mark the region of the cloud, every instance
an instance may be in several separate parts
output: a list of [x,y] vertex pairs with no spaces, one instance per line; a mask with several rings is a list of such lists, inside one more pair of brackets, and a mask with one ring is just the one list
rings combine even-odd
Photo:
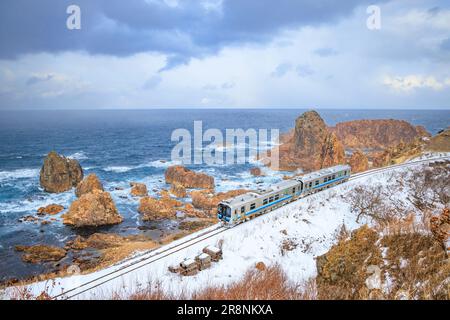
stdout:
[[299,77],[307,77],[313,75],[314,73],[313,69],[308,65],[298,65],[296,68],[296,72]]
[[315,54],[321,57],[326,57],[333,56],[338,54],[338,52],[332,48],[325,47],[323,48],[319,48],[315,50],[314,51]]
[[442,41],[441,45],[441,49],[443,50],[450,51],[450,37]]
[[288,72],[292,70],[293,67],[291,63],[288,63],[287,62],[279,64],[271,74],[271,77],[276,78],[280,78],[287,74]]
[[269,41],[282,30],[301,27],[333,23],[352,13],[355,7],[370,2],[353,0],[337,3],[331,0],[314,1],[304,0],[245,0],[182,0],[128,0],[125,5],[122,0],[78,0],[77,5],[81,7],[82,30],[66,30],[66,8],[74,1],[64,0],[1,0],[0,5],[0,59],[14,59],[21,55],[44,52],[57,53],[71,51],[83,51],[93,54],[103,54],[117,56],[127,56],[144,52],[155,52],[168,55],[167,64],[159,71],[166,71],[188,63],[192,57],[200,58],[216,53],[226,46],[250,43],[261,43]]
[[400,76],[391,77],[393,76],[386,76],[383,81],[384,85],[389,87],[396,91],[406,92],[410,92],[416,89],[425,88],[429,88],[435,90],[442,90],[444,87],[449,85],[448,79],[443,81],[439,81],[433,76],[411,75],[402,77]]
[[158,75],[155,75],[151,77],[144,83],[143,88],[143,89],[147,90],[151,90],[157,87],[162,81],[162,77]]
[[34,74],[26,81],[26,85],[29,86],[36,84],[40,82],[44,82],[52,80],[55,76],[54,74]]

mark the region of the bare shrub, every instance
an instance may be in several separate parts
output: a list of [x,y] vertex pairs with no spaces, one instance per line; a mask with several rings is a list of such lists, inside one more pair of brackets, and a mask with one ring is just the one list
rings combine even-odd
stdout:
[[447,207],[450,201],[450,186],[448,182],[450,179],[450,170],[448,164],[444,163],[431,164],[431,168],[427,168],[423,170],[417,170],[413,172],[406,182],[410,190],[408,198],[417,209],[424,211],[436,208],[436,203],[440,203]]

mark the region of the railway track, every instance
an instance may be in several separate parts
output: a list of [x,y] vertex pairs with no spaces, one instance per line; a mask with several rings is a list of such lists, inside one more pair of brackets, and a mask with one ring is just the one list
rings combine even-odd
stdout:
[[[240,224],[230,227],[224,227],[218,224],[215,228],[206,231],[198,235],[183,242],[173,244],[166,247],[153,250],[142,253],[127,259],[113,266],[114,269],[107,273],[86,282],[80,285],[53,296],[52,299],[71,299],[98,287],[113,280],[121,277],[126,274],[130,273],[143,267],[151,264],[173,254],[232,229],[240,226]],[[370,170],[362,173],[354,174],[350,177],[350,181],[372,175],[384,172],[388,172],[399,168],[412,166],[427,163],[445,160],[450,160],[449,156],[444,156],[435,158],[419,160],[390,166],[382,168]],[[253,219],[254,220],[264,217],[266,215],[262,215]]]

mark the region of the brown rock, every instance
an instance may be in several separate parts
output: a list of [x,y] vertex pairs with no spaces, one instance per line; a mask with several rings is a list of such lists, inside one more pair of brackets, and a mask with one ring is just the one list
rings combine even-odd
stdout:
[[182,204],[181,202],[174,199],[169,198],[165,197],[160,199],[157,199],[149,197],[145,197],[140,200],[140,204],[138,210],[143,216],[142,221],[149,221],[165,219],[170,219],[175,218],[177,208],[181,208]]
[[426,146],[426,149],[429,150],[439,152],[450,152],[450,129],[445,130],[439,133],[435,136],[430,139]]
[[82,250],[86,248],[92,248],[100,250],[103,249],[119,247],[129,240],[127,237],[123,237],[119,235],[115,234],[99,233],[95,233],[88,237],[89,238],[85,238],[78,236],[73,240],[66,243],[65,247],[69,249],[78,250]]
[[55,215],[64,210],[64,207],[60,205],[56,204],[50,204],[52,205],[47,205],[49,206],[39,208],[37,213],[39,216],[43,216],[48,214],[51,215]]
[[82,195],[79,199],[74,201],[71,205],[68,212],[62,216],[64,224],[71,225],[75,227],[97,226],[117,224],[122,222],[124,220],[118,212],[113,200],[108,192],[97,190],[92,191],[94,192]]
[[376,152],[376,151],[369,154],[371,158],[374,167],[380,167],[403,162],[415,156],[419,155],[423,152],[424,148],[424,142],[420,137],[412,142],[407,144],[402,142],[397,145],[398,146],[388,148],[383,151]]
[[300,168],[307,171],[316,170],[321,168],[343,163],[344,161],[344,147],[333,133],[329,131],[324,121],[316,111],[308,111],[296,119],[295,129],[291,139],[280,146],[279,147],[279,170],[294,171]]
[[165,179],[167,184],[173,184],[177,183],[182,186],[186,188],[193,188],[214,189],[214,178],[203,173],[197,173],[182,166],[171,166],[166,170],[165,175]]
[[226,192],[221,192],[216,194],[210,190],[195,190],[191,192],[192,203],[195,208],[205,210],[215,210],[220,202],[227,199],[250,192],[247,190],[234,190]]
[[137,197],[144,197],[148,195],[148,192],[147,187],[145,184],[133,182],[129,184],[132,188],[131,193],[132,196]]
[[177,183],[173,183],[175,184],[172,184],[170,189],[170,193],[179,198],[185,198],[187,195],[186,188],[181,185]]
[[68,249],[77,250],[85,250],[83,249],[87,248],[87,244],[85,240],[82,236],[77,236],[74,240],[70,240],[66,242],[65,247],[68,251]]
[[40,184],[46,192],[55,193],[59,193],[67,191],[76,186],[83,178],[83,171],[77,160],[66,158],[57,154],[56,152],[52,151],[46,157],[40,172]]
[[417,138],[428,137],[431,135],[421,126],[416,127],[405,121],[399,120],[386,119],[384,120],[358,120],[339,123],[329,130],[335,133],[342,142],[346,148],[355,149],[378,149],[378,150],[396,146],[402,142],[406,144],[413,142]]
[[85,194],[93,192],[95,190],[104,191],[103,186],[99,179],[98,178],[95,174],[90,174],[78,184],[75,193],[78,198]]
[[25,216],[19,219],[19,222],[37,222],[39,219],[38,218],[31,215],[27,215],[29,216]]
[[343,163],[345,160],[344,154],[345,156],[344,148],[341,142],[337,138],[334,133],[330,133],[332,134],[328,134],[322,147],[322,152],[319,158],[321,162],[320,168],[324,168],[334,166],[334,165]]
[[262,262],[260,262],[262,261],[258,262],[255,266],[256,269],[260,271],[263,271],[267,269],[266,265]]
[[251,167],[250,172],[253,176],[263,176],[261,168],[257,167],[253,168],[252,169]]
[[367,157],[362,151],[358,149],[352,155],[349,161],[349,165],[351,166],[352,170],[353,173],[362,172],[368,170],[368,166],[369,166]]
[[16,251],[23,252],[22,261],[30,263],[37,263],[54,261],[58,261],[65,257],[68,252],[62,248],[52,246],[40,245],[34,246],[15,246]]
[[184,212],[186,216],[191,217],[196,217],[198,218],[207,217],[210,215],[204,212],[205,211],[195,209],[193,205],[190,203],[186,203],[185,205],[180,211]]

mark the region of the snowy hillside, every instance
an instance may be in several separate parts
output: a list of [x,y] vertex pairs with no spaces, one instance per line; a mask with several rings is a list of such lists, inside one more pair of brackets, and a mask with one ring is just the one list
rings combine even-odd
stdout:
[[[327,252],[336,241],[336,235],[344,223],[348,230],[353,230],[370,221],[361,218],[360,223],[356,223],[356,215],[351,210],[348,197],[356,187],[380,184],[388,187],[394,180],[409,174],[415,170],[421,170],[426,164],[410,164],[410,166],[371,175],[354,178],[347,183],[305,198],[251,221],[230,229],[206,240],[189,247],[78,295],[76,298],[93,299],[108,299],[116,292],[126,295],[142,288],[151,283],[158,283],[164,291],[175,294],[182,293],[187,294],[214,285],[225,285],[239,280],[246,271],[260,261],[267,265],[280,264],[290,280],[301,283],[316,275],[316,257]],[[218,245],[222,246],[224,259],[219,262],[213,263],[211,268],[203,271],[192,277],[184,277],[169,272],[167,268],[189,257],[194,258],[207,245]],[[30,286],[31,293],[38,295],[45,290],[52,296],[118,269],[120,264],[104,270],[87,275],[58,279],[54,282],[41,282]],[[408,206],[405,196],[407,189],[396,193],[397,200]],[[14,294],[14,289],[8,289],[4,294],[8,296]],[[185,241],[186,237],[171,244],[172,246]],[[192,238],[205,231],[201,231],[187,237]],[[408,210],[415,211],[412,206]],[[212,226],[211,230],[218,226]]]

